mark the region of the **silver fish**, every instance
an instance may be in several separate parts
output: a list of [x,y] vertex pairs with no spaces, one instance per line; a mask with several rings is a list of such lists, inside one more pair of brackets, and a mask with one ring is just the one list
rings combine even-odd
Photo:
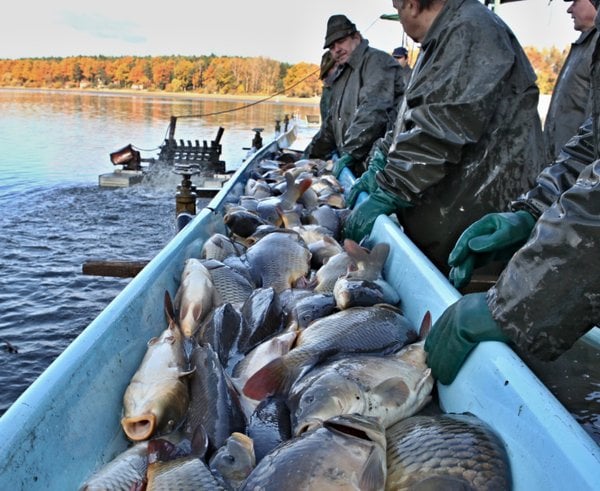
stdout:
[[246,383],[243,391],[246,396],[256,400],[261,400],[268,395],[287,393],[293,382],[313,366],[331,356],[344,353],[392,353],[417,339],[416,330],[397,308],[384,304],[371,307],[356,307],[339,312],[313,322],[298,335],[295,346],[289,353],[274,360],[254,374]]
[[145,440],[159,432],[169,432],[181,422],[188,407],[189,397],[186,377],[191,373],[188,369],[183,346],[183,335],[178,325],[173,319],[168,295],[166,295],[165,302],[169,320],[168,326],[159,337],[152,338],[148,343],[148,348],[138,369],[132,378],[124,394],[123,401],[123,414],[121,425],[128,438],[134,441]]
[[383,267],[389,254],[389,245],[385,243],[378,243],[369,251],[347,238],[344,242],[344,249],[352,260],[353,266],[343,277],[339,278],[334,287],[333,292],[339,308],[342,309],[357,305],[372,305],[378,301],[395,305],[399,303],[400,299],[398,293],[383,279]]
[[112,460],[98,470],[81,486],[80,491],[103,491],[107,490],[118,491],[128,491],[145,480],[148,463],[147,452],[148,442],[144,441],[134,445],[118,455]]
[[245,275],[241,274],[238,270],[219,261],[215,260],[203,260],[202,264],[206,267],[210,274],[214,286],[219,299],[221,303],[241,304],[248,299],[255,287]]
[[190,390],[190,402],[186,419],[186,431],[191,435],[197,427],[202,426],[208,438],[209,446],[208,451],[212,452],[221,447],[232,432],[244,430],[246,422],[237,393],[212,347],[208,346],[197,346],[193,349],[190,359],[190,364],[196,368],[189,380]]
[[275,491],[292,490],[297,491],[320,490],[349,490],[372,491],[383,489],[386,477],[385,448],[384,430],[379,424],[358,415],[344,415],[329,420],[320,428],[283,443],[262,459],[239,489],[243,491]]
[[273,287],[277,293],[292,287],[298,279],[305,277],[310,269],[310,252],[300,239],[288,233],[270,233],[246,250],[246,257],[254,276],[260,279],[260,287]]
[[309,430],[336,415],[355,413],[374,418],[386,428],[400,420],[413,415],[423,408],[431,399],[431,393],[434,382],[426,362],[426,354],[423,348],[424,340],[406,346],[397,353],[385,356],[361,355],[350,356],[321,365],[314,369],[296,383],[290,392],[291,405],[296,408],[294,414],[294,426],[296,435]]
[[221,261],[228,257],[233,255],[238,256],[242,255],[246,249],[243,245],[224,235],[217,232],[204,242],[201,252],[201,259],[213,259],[219,261]]
[[353,261],[346,251],[334,255],[321,267],[316,271],[316,284],[314,290],[319,293],[333,293],[336,281],[347,273],[349,269],[354,265]]
[[504,491],[512,488],[512,480],[508,457],[504,444],[490,427],[474,416],[466,414],[443,414],[434,416],[418,415],[402,420],[388,428],[386,432],[387,446],[387,463],[388,471],[386,489],[395,491],[408,490],[469,490]]
[[238,489],[254,468],[256,464],[253,442],[251,438],[242,433],[234,432],[226,441],[224,445],[210,458],[209,467],[213,473],[221,477],[224,482],[228,484],[231,489]]
[[[170,460],[159,460],[153,457],[150,452],[148,466],[146,491],[164,491],[168,490],[189,491],[225,491],[225,487],[221,485],[205,463],[201,459],[196,456],[192,455],[174,458]],[[152,441],[150,445],[156,445],[158,441]]]
[[188,338],[192,336],[202,321],[213,307],[219,304],[218,293],[215,287],[210,273],[201,260],[194,258],[190,258],[185,261],[185,265],[181,277],[181,281],[175,297],[175,306],[179,313],[179,324],[184,335]]

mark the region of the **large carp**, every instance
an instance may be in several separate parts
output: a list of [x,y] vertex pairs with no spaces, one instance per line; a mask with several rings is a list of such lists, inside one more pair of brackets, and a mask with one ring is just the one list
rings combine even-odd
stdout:
[[260,400],[271,394],[286,394],[293,382],[315,365],[334,355],[346,353],[373,353],[386,354],[395,352],[417,339],[417,332],[410,322],[402,315],[398,308],[385,304],[368,307],[355,307],[336,313],[315,321],[299,333],[295,346],[290,352],[272,361],[249,378],[244,387],[243,393],[252,399]]
[[388,472],[386,490],[435,490],[506,491],[511,489],[512,481],[508,458],[503,442],[488,425],[474,416],[466,414],[443,414],[430,416],[415,416],[402,420],[386,430]]
[[209,271],[199,259],[190,258],[185,261],[185,265],[181,277],[181,282],[176,294],[175,301],[175,306],[179,313],[179,324],[184,335],[188,338],[192,336],[202,321],[213,307],[219,303],[218,294]]
[[426,362],[426,354],[423,348],[424,340],[405,346],[400,352],[388,356],[356,355],[329,362],[312,370],[292,387],[290,399],[297,402],[290,404],[295,407],[294,418],[295,434],[299,434],[321,424],[325,420],[336,415],[355,413],[375,418],[386,428],[398,421],[416,413],[430,401],[434,381]]
[[310,263],[311,253],[300,238],[296,234],[274,232],[270,233],[246,250],[246,257],[254,277],[259,280],[259,286],[268,287],[273,287],[277,293],[294,286],[297,280],[306,276],[310,270]]
[[377,423],[357,415],[344,415],[327,420],[322,427],[285,442],[263,458],[241,486],[240,491],[270,491],[347,490],[374,491],[383,489],[386,474],[384,429]]
[[187,381],[185,378],[191,373],[188,369],[183,347],[183,334],[174,319],[169,294],[165,293],[165,303],[169,326],[157,337],[150,339],[146,352],[138,369],[132,378],[124,394],[123,401],[123,414],[121,425],[128,438],[134,441],[145,440],[159,432],[169,432],[180,423],[188,407],[189,398]]

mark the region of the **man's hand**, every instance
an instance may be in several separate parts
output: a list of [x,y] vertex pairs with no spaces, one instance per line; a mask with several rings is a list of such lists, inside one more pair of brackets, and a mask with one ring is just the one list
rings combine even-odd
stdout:
[[433,377],[445,385],[452,383],[470,352],[482,341],[493,341],[508,342],[509,340],[492,317],[486,301],[486,293],[475,293],[464,296],[455,303],[448,307],[432,327],[430,332],[426,339],[424,348],[427,353],[427,364],[431,368]]
[[449,256],[448,263],[452,268],[449,276],[450,280],[457,288],[466,285],[470,280],[474,269],[496,260],[508,260],[527,241],[536,222],[532,215],[525,211],[502,213],[490,213],[468,227],[461,235]]

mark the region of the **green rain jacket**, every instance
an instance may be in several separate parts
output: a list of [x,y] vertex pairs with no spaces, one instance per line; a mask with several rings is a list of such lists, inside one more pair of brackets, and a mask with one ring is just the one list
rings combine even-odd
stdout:
[[415,206],[396,211],[398,218],[408,236],[442,271],[448,272],[447,258],[460,234],[472,223],[488,212],[504,209],[509,201],[530,188],[543,165],[543,137],[537,107],[539,94],[535,74],[524,52],[509,28],[494,14],[477,0],[447,0],[446,4],[432,25],[423,42],[394,130],[376,144],[387,154],[387,165],[377,176],[378,186]]
[[530,353],[544,361],[553,360],[572,346],[574,342],[595,325],[600,325],[600,162],[598,158],[599,133],[593,131],[593,119],[590,118],[563,148],[556,162],[541,172],[533,189],[511,204],[513,210],[526,209],[538,219],[529,241],[511,259],[495,285],[488,293],[488,304],[493,317],[522,353]]
[[553,162],[559,154],[562,147],[572,136],[576,134],[579,128],[591,114],[591,65],[592,55],[598,36],[598,30],[594,27],[580,35],[576,42],[572,43],[569,53],[562,67],[552,94],[544,125],[544,134],[547,162]]
[[[333,83],[331,90],[328,116],[306,150],[309,157],[327,159],[334,153],[351,155],[356,161],[361,162],[365,160],[374,142],[385,134],[386,130],[392,127],[398,106],[405,89],[401,68],[391,55],[380,50],[370,47],[367,40],[363,39],[351,55],[349,60]],[[363,167],[351,169],[358,175],[362,174]]]

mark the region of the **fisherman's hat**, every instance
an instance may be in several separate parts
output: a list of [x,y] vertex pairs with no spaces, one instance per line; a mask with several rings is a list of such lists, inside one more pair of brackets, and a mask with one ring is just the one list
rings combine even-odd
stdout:
[[328,49],[333,43],[345,37],[357,32],[356,26],[344,15],[332,15],[328,20],[325,40],[324,49]]

